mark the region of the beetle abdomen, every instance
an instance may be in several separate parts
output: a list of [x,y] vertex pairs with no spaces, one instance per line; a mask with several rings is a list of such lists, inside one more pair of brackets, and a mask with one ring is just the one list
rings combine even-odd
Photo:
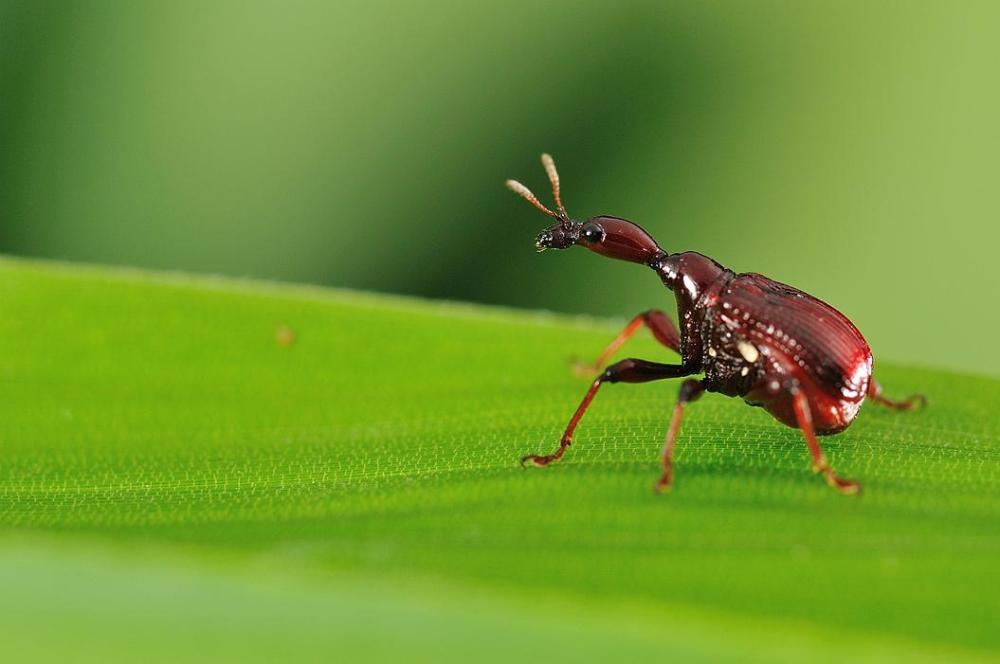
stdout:
[[719,295],[716,307],[715,325],[737,338],[753,345],[754,356],[760,356],[756,363],[761,380],[746,396],[753,403],[764,406],[780,421],[795,427],[794,414],[777,392],[784,392],[783,379],[800,382],[809,397],[817,432],[830,433],[846,428],[855,417],[866,395],[871,374],[872,358],[869,346],[859,331],[843,314],[824,302],[801,291],[758,274],[748,273],[735,277]]

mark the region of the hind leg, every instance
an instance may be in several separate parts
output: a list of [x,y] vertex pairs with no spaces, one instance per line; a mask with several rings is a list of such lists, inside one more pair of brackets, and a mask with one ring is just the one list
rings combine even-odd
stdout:
[[873,378],[869,381],[868,397],[874,402],[891,409],[899,411],[913,411],[918,410],[926,406],[928,402],[927,398],[922,394],[917,394],[911,395],[902,400],[893,400],[883,396],[883,390],[881,385]]
[[702,381],[694,379],[688,379],[683,382],[680,388],[679,394],[667,432],[661,458],[663,471],[661,476],[654,486],[654,490],[658,492],[668,491],[672,487],[673,475],[672,455],[679,431],[685,405],[698,399],[704,391],[704,386]]

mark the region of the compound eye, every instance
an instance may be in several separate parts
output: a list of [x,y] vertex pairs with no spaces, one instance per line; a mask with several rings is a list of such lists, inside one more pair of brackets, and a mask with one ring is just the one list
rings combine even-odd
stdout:
[[596,223],[589,222],[584,224],[581,230],[581,236],[589,243],[596,243],[602,241],[604,238],[604,230]]

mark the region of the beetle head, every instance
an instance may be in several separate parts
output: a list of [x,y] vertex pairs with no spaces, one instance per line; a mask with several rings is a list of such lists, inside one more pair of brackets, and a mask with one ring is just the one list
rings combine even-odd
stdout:
[[515,180],[506,180],[507,187],[525,199],[543,213],[555,219],[555,223],[537,235],[535,245],[539,252],[549,249],[565,249],[575,245],[580,245],[596,253],[612,258],[640,263],[648,263],[665,253],[645,230],[628,220],[609,216],[597,216],[581,222],[570,219],[561,201],[559,177],[550,154],[543,154],[541,160],[551,182],[557,210],[553,211],[542,204],[526,186]]

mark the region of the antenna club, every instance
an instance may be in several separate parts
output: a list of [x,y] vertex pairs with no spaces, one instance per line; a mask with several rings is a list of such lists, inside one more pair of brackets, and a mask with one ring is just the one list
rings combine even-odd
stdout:
[[525,185],[516,180],[510,179],[505,181],[505,186],[512,191],[517,194],[523,196],[531,193]]
[[550,210],[542,204],[532,192],[523,184],[515,180],[510,179],[505,183],[508,188],[526,200],[538,210],[551,217],[558,218],[558,215]]

